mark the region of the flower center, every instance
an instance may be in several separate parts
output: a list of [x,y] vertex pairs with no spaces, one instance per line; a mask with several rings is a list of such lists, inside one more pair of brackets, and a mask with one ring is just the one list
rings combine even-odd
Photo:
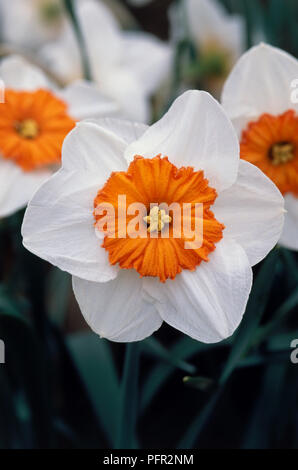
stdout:
[[224,227],[214,216],[210,208],[214,204],[217,194],[214,188],[210,187],[202,171],[196,171],[191,167],[178,168],[165,157],[158,155],[153,158],[144,158],[137,155],[126,172],[113,172],[94,200],[94,216],[96,229],[105,233],[102,247],[108,251],[110,264],[114,265],[118,264],[122,269],[134,269],[142,276],[158,277],[161,282],[172,279],[184,269],[194,271],[202,261],[207,262],[209,253],[216,249],[216,243],[221,240]]
[[281,142],[274,144],[270,149],[269,153],[269,157],[271,160],[273,165],[278,165],[287,163],[292,160],[293,160],[295,147],[294,147],[293,143],[287,142]]
[[26,139],[34,139],[39,133],[39,127],[35,119],[26,119],[16,124],[16,129],[19,135]]
[[165,224],[169,224],[172,220],[172,218],[167,214],[166,214],[165,210],[161,209],[160,210],[158,206],[154,206],[150,211],[149,215],[144,217],[143,219],[147,224],[148,226],[147,231],[150,232],[155,232],[153,231],[161,232],[165,225]]
[[38,168],[59,164],[61,160],[61,151],[63,140],[75,125],[75,121],[68,115],[68,111],[67,104],[50,91],[46,89],[40,89],[33,91],[23,91],[10,89],[6,89],[5,94],[5,102],[0,104],[0,151],[1,157],[11,160],[25,171],[32,171]]
[[263,114],[255,121],[250,121],[242,133],[240,147],[240,157],[259,167],[276,185],[283,194],[290,193],[298,197],[298,116],[295,111],[291,109],[279,115],[272,115],[268,113]]

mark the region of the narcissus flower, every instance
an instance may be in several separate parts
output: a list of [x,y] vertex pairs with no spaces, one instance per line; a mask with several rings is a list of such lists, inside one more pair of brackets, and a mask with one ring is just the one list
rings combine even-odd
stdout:
[[[150,118],[150,106],[149,99],[169,73],[172,57],[171,47],[149,34],[141,32],[123,32],[116,19],[105,5],[99,1],[87,0],[76,3],[77,15],[85,42],[91,69],[92,79],[97,83],[100,90],[117,102],[121,108],[123,117],[139,120],[144,122]],[[77,41],[72,25],[68,24],[63,33],[58,39],[41,49],[40,54],[46,65],[62,79],[68,83],[83,76],[82,63]]]
[[[198,340],[206,342],[216,342],[232,334],[242,317],[252,284],[252,265],[260,261],[273,247],[280,236],[283,220],[283,199],[278,189],[257,167],[239,159],[239,147],[237,137],[230,122],[217,102],[207,92],[189,91],[176,100],[166,115],[151,127],[111,119],[81,122],[65,139],[62,155],[62,168],[37,191],[27,209],[22,229],[24,246],[32,252],[72,274],[74,291],[82,312],[90,326],[100,335],[115,341],[126,342],[140,340],[150,335],[165,322]],[[175,233],[176,212],[165,210],[166,205],[190,206],[190,211],[178,213],[178,226],[199,223],[202,237],[198,245],[188,244],[192,238],[184,230],[179,237]],[[114,232],[110,225],[113,210],[116,217]],[[197,204],[202,211],[196,212]]]
[[279,243],[291,249],[298,249],[298,107],[297,90],[292,86],[297,87],[298,69],[298,60],[283,51],[264,44],[262,44],[253,48],[243,55],[231,73],[224,87],[222,98],[222,104],[235,125],[240,140],[241,158],[252,163],[260,168],[277,186],[285,197],[285,207],[287,211],[283,232]]
[[43,73],[37,68],[29,64],[19,57],[13,57],[3,60],[0,66],[0,73],[1,83],[6,89],[1,91],[5,102],[0,103],[0,217],[8,216],[17,210],[25,206],[35,191],[53,172],[60,163],[61,159],[61,149],[64,138],[75,125],[76,120],[81,118],[102,116],[117,109],[116,105],[103,97],[99,91],[86,82],[77,83],[63,90],[54,90]]
[[1,20],[0,29],[2,41],[14,44],[23,48],[28,47],[32,49],[36,49],[46,42],[54,39],[63,29],[66,19],[62,0],[0,0],[0,16]]
[[227,13],[224,7],[216,0],[184,0],[181,4],[172,8],[171,13],[172,35],[179,38],[181,34],[181,25],[187,20],[189,28],[188,32],[191,39],[197,50],[198,58],[197,66],[193,70],[191,75],[198,79],[203,84],[205,89],[207,89],[217,96],[221,89],[225,79],[234,64],[244,50],[245,38],[245,32],[244,19],[238,14],[231,15]]

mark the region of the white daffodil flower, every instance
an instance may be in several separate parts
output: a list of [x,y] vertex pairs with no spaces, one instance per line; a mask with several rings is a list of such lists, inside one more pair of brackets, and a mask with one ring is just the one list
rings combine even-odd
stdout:
[[175,40],[180,39],[181,35],[185,35],[185,29],[180,27],[186,22],[188,34],[197,48],[200,68],[198,72],[203,77],[199,77],[204,83],[205,87],[216,95],[221,88],[224,80],[232,67],[236,61],[245,50],[245,27],[244,20],[240,15],[236,14],[231,15],[227,13],[224,7],[216,0],[184,0],[179,7],[172,7],[170,17],[172,28],[172,35]]
[[24,48],[36,49],[49,40],[54,40],[62,31],[66,20],[62,0],[0,0],[0,33],[3,41]]
[[[206,92],[188,91],[176,100],[164,117],[149,128],[144,125],[110,119],[80,122],[64,141],[62,156],[62,168],[37,191],[27,208],[22,229],[24,247],[32,252],[73,275],[74,292],[86,321],[100,335],[114,341],[127,342],[140,340],[152,334],[164,321],[193,338],[205,342],[217,342],[231,335],[241,321],[252,285],[252,266],[265,257],[279,239],[283,224],[284,200],[276,186],[256,167],[240,159],[238,139],[231,123],[219,104]],[[186,241],[192,238],[184,228],[188,222],[201,227],[201,244],[189,246]],[[107,233],[100,224],[103,220],[100,215],[103,207],[107,210]],[[131,208],[140,207],[145,207],[134,228],[136,211]],[[113,232],[109,227],[112,221],[111,208],[118,219]],[[179,208],[170,213],[160,207],[165,203]],[[179,228],[183,222],[183,233],[179,236],[175,235],[176,221]],[[183,204],[192,206],[190,212],[178,212]],[[156,224],[156,209],[152,210],[152,205],[159,207],[158,218],[160,222]],[[198,213],[194,210],[198,205],[202,209]]]
[[[142,32],[126,32],[122,31],[114,16],[104,4],[91,0],[86,0],[81,3],[77,3],[77,15],[85,42],[91,68],[92,79],[97,83],[100,90],[110,96],[120,104],[123,116],[144,122],[148,121],[150,114],[149,97],[157,88],[166,77],[170,69],[172,57],[171,48],[153,36]],[[69,23],[63,34],[54,42],[46,45],[41,51],[41,56],[48,67],[52,70],[62,79],[67,82],[83,76],[82,63],[77,41],[72,27]]]
[[40,69],[30,64],[18,56],[12,56],[2,61],[0,65],[1,92],[0,113],[0,217],[8,216],[25,206],[36,190],[53,172],[60,163],[62,143],[68,132],[74,127],[77,120],[89,117],[101,117],[116,113],[118,109],[116,104],[104,96],[93,86],[87,82],[82,81],[74,83],[62,90],[56,90]]
[[240,157],[259,167],[277,186],[284,196],[286,211],[284,229],[279,243],[290,249],[298,250],[298,92],[298,61],[282,50],[263,44],[254,47],[242,56],[232,71],[225,84],[222,96],[222,104],[234,124],[240,140]]

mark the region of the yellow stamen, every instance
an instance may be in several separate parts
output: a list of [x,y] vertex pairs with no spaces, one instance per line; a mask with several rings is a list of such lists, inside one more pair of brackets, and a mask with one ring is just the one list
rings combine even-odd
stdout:
[[165,210],[161,209],[160,210],[158,206],[154,206],[150,211],[149,215],[144,217],[143,219],[148,225],[147,231],[151,233],[152,232],[156,231],[161,232],[167,222],[168,225],[172,220],[172,218],[167,214],[166,214]]
[[25,119],[17,124],[16,127],[18,133],[23,137],[27,139],[31,139],[35,138],[38,134],[39,133],[39,129],[38,125],[36,121],[32,119]]
[[277,143],[272,146],[270,152],[270,157],[273,165],[279,165],[284,163],[288,163],[290,161],[294,158],[294,146],[292,143],[284,142],[280,142],[282,143]]

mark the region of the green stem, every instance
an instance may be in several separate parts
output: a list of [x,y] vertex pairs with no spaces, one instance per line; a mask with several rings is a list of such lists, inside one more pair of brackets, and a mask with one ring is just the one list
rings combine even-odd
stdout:
[[88,57],[86,45],[76,13],[74,6],[73,0],[64,0],[65,8],[71,20],[78,43],[81,55],[82,62],[84,73],[84,77],[87,81],[92,79],[91,75],[91,71],[89,62]]
[[130,449],[135,448],[135,432],[137,420],[138,400],[138,389],[139,369],[140,347],[140,342],[128,343],[126,349],[125,361],[122,382],[122,395],[118,428],[118,436],[115,448],[122,449]]

